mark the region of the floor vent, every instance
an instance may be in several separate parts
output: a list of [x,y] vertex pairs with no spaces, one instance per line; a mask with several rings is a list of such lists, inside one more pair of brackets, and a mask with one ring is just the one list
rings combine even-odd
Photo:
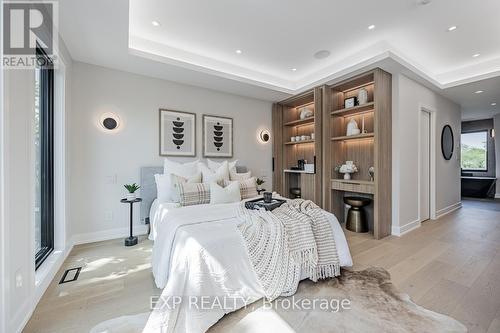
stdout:
[[72,268],[65,271],[59,283],[60,284],[76,281],[78,278],[82,267],[78,267],[76,268]]

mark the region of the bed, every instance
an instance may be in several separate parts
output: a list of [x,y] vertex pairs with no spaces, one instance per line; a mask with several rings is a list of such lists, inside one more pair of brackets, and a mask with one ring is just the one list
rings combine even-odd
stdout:
[[[160,203],[154,199],[154,193],[148,193],[142,211],[149,210],[146,218],[151,225],[150,239],[154,240],[152,260],[152,268],[156,286],[163,289],[162,295],[156,304],[157,306],[151,314],[144,332],[204,332],[224,315],[263,298],[265,294],[252,265],[248,252],[238,227],[238,209],[240,203],[219,204],[215,205],[206,204],[186,207],[181,207],[173,203]],[[339,223],[334,215],[324,211],[333,232],[341,267],[352,266],[352,260],[346,239]],[[213,302],[215,298],[220,303],[224,302],[224,306],[208,309],[202,308],[203,297],[207,297]],[[143,179],[141,196],[145,196],[144,191],[155,192],[147,185],[151,182]],[[147,177],[153,174],[151,168],[140,173]],[[182,300],[182,304],[173,307],[176,299]],[[304,271],[300,278],[307,277]]]

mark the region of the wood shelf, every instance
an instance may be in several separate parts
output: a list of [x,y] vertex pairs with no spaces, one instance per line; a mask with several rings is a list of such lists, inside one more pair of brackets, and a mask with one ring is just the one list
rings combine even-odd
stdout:
[[332,136],[331,141],[344,141],[360,139],[370,138],[374,137],[374,133],[365,133],[363,134],[348,136],[333,137]]
[[366,180],[358,180],[352,179],[348,180],[340,178],[338,179],[331,179],[332,182],[337,182],[353,184],[357,184],[370,185],[374,186],[374,181]]
[[285,145],[293,145],[302,144],[309,143],[313,143],[316,141],[314,140],[301,140],[303,141],[290,142],[286,142]]
[[372,112],[374,111],[374,102],[368,102],[370,103],[365,103],[365,104],[343,109],[337,110],[332,111],[331,114],[333,116],[342,116],[344,117],[349,116],[355,114],[359,114],[363,113]]
[[295,126],[307,124],[313,124],[314,122],[315,117],[313,116],[302,119],[301,119],[284,123],[284,126]]

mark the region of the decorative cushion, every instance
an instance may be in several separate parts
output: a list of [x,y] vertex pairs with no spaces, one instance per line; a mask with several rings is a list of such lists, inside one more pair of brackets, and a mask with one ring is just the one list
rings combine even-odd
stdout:
[[202,162],[198,163],[198,168],[202,174],[202,183],[208,183],[216,182],[222,185],[222,182],[230,179],[229,171],[228,166],[228,162],[224,160],[217,169],[213,170],[203,163]]
[[[240,188],[241,199],[245,199],[257,197],[258,195],[256,182],[256,178],[255,177],[251,177],[251,178],[242,181],[238,181]],[[225,180],[224,185],[224,186],[228,186],[230,182]]]
[[235,181],[236,182],[231,182],[225,187],[220,186],[215,182],[210,183],[210,204],[217,204],[237,202],[241,201],[240,188],[239,183]]
[[251,178],[251,171],[249,171],[245,173],[237,173],[230,170],[229,172],[230,174],[230,180],[233,181],[242,181]]
[[236,165],[238,161],[239,160],[235,160],[231,162],[227,162],[227,161],[222,162],[218,162],[208,159],[207,158],[207,162],[208,168],[212,170],[213,171],[217,170],[223,163],[226,162],[228,163],[228,167],[231,172],[231,170],[235,172],[236,172]]
[[179,184],[192,183],[201,183],[202,181],[202,176],[201,172],[199,172],[195,175],[187,178],[177,175],[173,174],[170,174],[170,181],[172,188],[172,195],[173,201],[171,202],[179,202],[180,198],[179,197],[179,190],[178,188]]
[[177,187],[179,191],[179,202],[181,206],[186,206],[210,203],[210,185],[206,183],[180,183]]

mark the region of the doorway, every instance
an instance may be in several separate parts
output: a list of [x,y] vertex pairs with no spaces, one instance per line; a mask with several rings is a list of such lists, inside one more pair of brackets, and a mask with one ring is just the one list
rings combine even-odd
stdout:
[[431,113],[421,109],[420,116],[420,149],[419,154],[420,158],[419,161],[419,190],[420,213],[419,211],[420,223],[431,218],[431,144]]

